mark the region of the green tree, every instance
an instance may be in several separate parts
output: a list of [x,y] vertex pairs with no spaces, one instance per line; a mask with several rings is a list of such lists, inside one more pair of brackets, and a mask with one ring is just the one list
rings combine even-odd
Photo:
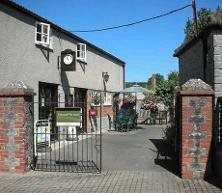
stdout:
[[168,76],[168,81],[170,81],[173,88],[174,87],[179,86],[179,75],[178,71],[173,71],[169,73]]
[[[198,11],[197,12],[197,26],[198,34],[209,24],[210,20],[210,16],[212,13],[210,9],[202,8]],[[185,33],[185,40],[189,40],[193,38],[195,35],[195,28],[194,24],[195,25],[193,21],[192,21],[188,18],[187,22],[186,23],[184,31]]]
[[192,21],[191,21],[189,17],[188,20],[186,23],[185,30],[184,28],[185,38],[186,42],[187,41],[191,39],[195,36],[194,26]]
[[157,87],[155,95],[156,95],[157,100],[163,102],[166,106],[171,107],[173,104],[174,95],[174,91],[176,86],[179,86],[179,79],[177,70],[172,72],[168,74],[168,79],[160,82],[160,83]]
[[158,73],[157,73],[155,74],[154,74],[148,79],[147,86],[148,89],[152,89],[152,76],[155,75],[156,77],[156,86],[158,87],[159,84],[162,84],[160,83],[164,81],[164,76]]

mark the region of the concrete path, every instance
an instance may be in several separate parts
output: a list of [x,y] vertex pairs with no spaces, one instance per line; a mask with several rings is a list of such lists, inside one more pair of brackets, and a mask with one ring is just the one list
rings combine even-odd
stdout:
[[196,180],[182,180],[175,173],[175,160],[170,158],[174,156],[170,154],[163,156],[160,155],[157,159],[157,149],[161,150],[161,153],[168,152],[168,147],[164,145],[161,147],[161,127],[155,126],[146,126],[142,129],[126,133],[120,133],[112,132],[104,134],[103,139],[103,170],[102,174],[85,174],[46,172],[31,171],[23,175],[8,174],[0,173],[0,193],[68,193],[74,192],[95,193],[132,193],[130,192],[140,193],[218,193],[222,191],[219,187],[222,183],[212,179],[208,181]]

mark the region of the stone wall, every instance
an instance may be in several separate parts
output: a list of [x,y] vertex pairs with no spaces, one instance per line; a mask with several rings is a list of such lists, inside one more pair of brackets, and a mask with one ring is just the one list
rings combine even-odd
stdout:
[[222,34],[221,34],[222,32],[214,32],[213,36],[214,48],[213,54],[214,66],[214,88],[216,97],[218,97],[222,96]]
[[[216,30],[211,32],[202,40],[201,38],[195,42],[184,52],[179,56],[179,67],[180,83],[181,85],[187,81],[192,78],[198,78],[204,80],[207,84],[211,85],[215,92],[215,98],[222,96],[222,31]],[[203,44],[203,40],[204,41],[206,45]],[[205,75],[204,72],[204,67],[205,69]]]
[[207,38],[206,43],[207,44],[205,50],[206,48],[206,68],[205,70],[206,76],[204,81],[208,84],[214,89],[214,48],[213,39],[213,35],[211,32]]
[[180,83],[181,85],[187,81],[192,78],[198,78],[203,79],[203,63],[204,65],[203,56],[203,45],[202,40],[198,40],[192,47],[185,52],[179,56],[179,75]]

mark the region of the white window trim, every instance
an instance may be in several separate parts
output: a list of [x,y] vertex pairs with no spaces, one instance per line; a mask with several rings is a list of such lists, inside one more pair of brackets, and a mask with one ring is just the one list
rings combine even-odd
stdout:
[[[100,97],[100,93],[96,91],[92,91],[92,96],[91,94],[92,100],[95,96]],[[93,106],[100,106],[100,101],[99,104],[95,104],[93,100],[91,104]]]
[[[76,49],[76,59],[86,62],[87,60],[87,53],[86,44],[82,43],[78,43]],[[81,57],[82,54],[81,53],[79,57],[78,55],[78,51],[82,53],[83,51],[84,55],[83,53],[84,57]],[[85,49],[82,49],[78,50],[78,46],[80,46],[81,49],[83,47]]]
[[[112,93],[111,93],[105,92],[107,93],[103,93],[102,96],[102,105],[105,106],[112,106]],[[100,97],[100,92],[94,91],[93,91],[91,96],[92,98],[92,100],[95,96]],[[93,100],[91,104],[93,106],[100,106],[100,104],[101,100],[98,104],[93,103],[95,102]]]
[[104,93],[104,101],[103,105],[108,105],[106,106],[111,105],[112,105],[112,94],[110,93]]
[[[52,49],[53,41],[51,40],[53,40],[50,33],[51,29],[50,31],[50,24],[45,23],[41,22],[36,22],[35,29],[35,44],[44,46]],[[47,36],[47,40],[46,42],[42,41],[38,41],[37,38],[37,33],[38,35],[37,29],[37,25],[41,25],[41,29],[43,26],[47,26],[47,34],[43,34],[43,30],[41,30],[41,35],[45,35]]]

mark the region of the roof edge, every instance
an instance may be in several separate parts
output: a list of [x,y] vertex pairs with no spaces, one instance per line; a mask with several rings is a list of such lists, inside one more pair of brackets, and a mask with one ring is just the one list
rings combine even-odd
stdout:
[[173,55],[174,57],[178,57],[186,51],[186,50],[200,39],[204,37],[205,35],[205,34],[209,33],[210,29],[211,30],[221,29],[222,25],[221,23],[213,23],[209,25],[203,30],[202,30],[198,36],[193,38],[192,39],[187,41],[183,43],[177,48],[175,50]]
[[125,66],[125,62],[115,56],[104,50],[87,41],[82,38],[81,38],[74,34],[66,30],[54,23],[42,17],[35,13],[20,5],[10,0],[1,0],[0,2],[12,7],[36,19],[45,23],[49,23],[52,27],[75,39],[81,42],[86,44],[92,48],[100,52],[101,52],[107,56],[115,60],[120,63],[121,63],[122,66]]

